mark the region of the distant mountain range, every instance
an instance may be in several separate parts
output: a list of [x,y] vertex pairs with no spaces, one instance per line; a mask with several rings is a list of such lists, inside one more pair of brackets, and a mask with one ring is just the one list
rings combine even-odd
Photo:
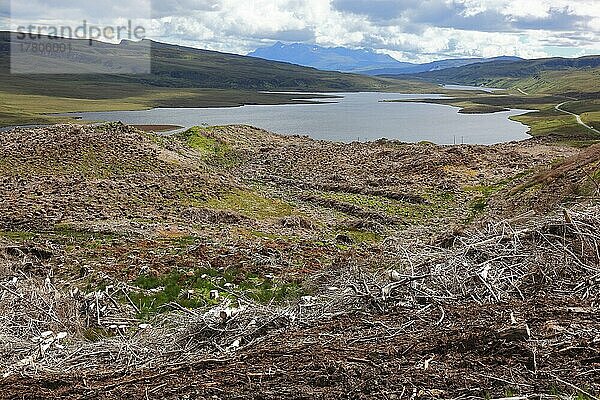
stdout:
[[321,70],[360,73],[370,75],[388,75],[411,74],[433,71],[473,64],[497,61],[518,61],[523,59],[517,57],[473,58],[443,60],[422,64],[418,64],[399,61],[386,54],[378,53],[371,49],[350,49],[342,47],[330,48],[299,43],[287,44],[277,42],[273,46],[260,48],[248,54],[250,56],[275,61],[285,62],[298,65],[317,68]]

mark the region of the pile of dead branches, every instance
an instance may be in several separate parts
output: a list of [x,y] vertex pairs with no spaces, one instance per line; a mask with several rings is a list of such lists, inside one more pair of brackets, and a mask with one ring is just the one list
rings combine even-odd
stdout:
[[588,205],[569,210],[565,209],[551,216],[517,225],[504,221],[488,225],[485,229],[457,237],[448,249],[420,243],[409,244],[388,240],[388,251],[405,258],[404,271],[390,271],[391,283],[380,288],[381,298],[406,304],[456,304],[474,302],[478,304],[497,303],[514,299],[525,300],[533,296],[571,297],[586,300],[598,301],[600,293],[600,206]]
[[135,303],[121,300],[129,289],[118,282],[102,291],[86,293],[80,290],[81,280],[66,282],[56,280],[36,252],[25,249],[4,250],[0,270],[0,373],[6,377],[16,373],[55,373],[69,371],[127,371],[158,366],[173,366],[209,359],[226,359],[236,353],[273,339],[286,330],[310,327],[342,315],[361,313],[384,313],[400,309],[416,315],[435,309],[435,324],[443,323],[446,307],[473,304],[486,304],[523,300],[533,296],[549,296],[584,299],[597,303],[600,292],[600,206],[588,205],[518,225],[504,221],[456,238],[451,247],[441,247],[417,242],[409,243],[389,238],[384,245],[389,255],[401,260],[402,268],[373,270],[372,266],[348,265],[325,271],[313,278],[316,287],[312,295],[282,304],[258,304],[241,293],[226,287],[218,288],[231,294],[222,298],[219,305],[205,310],[188,310],[180,307],[178,311],[160,315],[149,321],[136,320]]

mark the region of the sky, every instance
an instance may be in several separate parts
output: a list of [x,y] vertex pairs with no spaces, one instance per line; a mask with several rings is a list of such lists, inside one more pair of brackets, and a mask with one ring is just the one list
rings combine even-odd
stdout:
[[448,58],[471,57],[488,57],[507,55],[534,58],[553,56],[573,57],[600,53],[600,0],[154,0],[100,0],[92,1],[70,0],[27,0],[0,0],[0,29],[7,29],[26,22],[69,25],[79,24],[83,21],[105,25],[121,23],[126,19],[134,19],[146,28],[147,37],[159,41],[239,54],[245,54],[257,48],[271,45],[277,41],[316,44],[327,47],[371,48],[402,61],[425,62]]

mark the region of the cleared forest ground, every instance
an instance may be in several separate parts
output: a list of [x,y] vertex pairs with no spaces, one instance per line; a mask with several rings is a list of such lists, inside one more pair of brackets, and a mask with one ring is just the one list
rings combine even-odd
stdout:
[[565,397],[596,398],[600,390],[600,327],[598,305],[600,279],[598,186],[600,166],[596,146],[581,150],[546,143],[541,139],[491,146],[442,146],[389,142],[338,144],[276,135],[246,126],[199,128],[174,136],[161,136],[116,124],[94,127],[64,126],[10,131],[0,137],[0,254],[0,398],[203,398],[444,398]]

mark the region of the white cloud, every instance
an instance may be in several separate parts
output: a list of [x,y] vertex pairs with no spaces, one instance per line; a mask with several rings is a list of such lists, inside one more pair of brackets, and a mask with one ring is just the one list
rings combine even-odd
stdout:
[[[370,47],[404,60],[428,61],[448,57],[512,55],[531,57],[553,55],[547,50],[555,46],[570,46],[576,51],[597,49],[600,41],[600,0],[320,0],[154,0],[153,20],[146,19],[149,36],[157,40],[197,47],[244,54],[260,46],[267,45],[276,40],[315,43],[326,46]],[[48,19],[108,19],[133,13],[140,9],[140,3],[148,0],[85,2],[85,8],[79,0],[54,0],[51,6],[40,0],[32,0],[27,3],[22,3],[27,11],[41,13],[40,17]]]

